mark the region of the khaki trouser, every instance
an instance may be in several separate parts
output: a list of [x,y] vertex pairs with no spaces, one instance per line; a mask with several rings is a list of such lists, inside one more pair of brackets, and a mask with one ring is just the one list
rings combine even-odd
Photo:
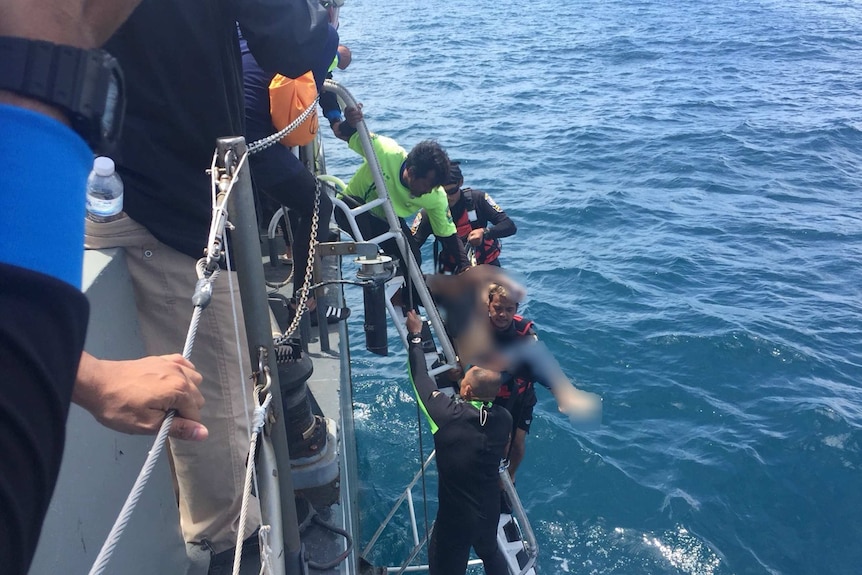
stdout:
[[[235,545],[242,499],[246,460],[249,448],[249,419],[253,408],[250,383],[241,379],[240,360],[248,376],[250,364],[241,308],[237,310],[239,346],[236,340],[228,274],[223,270],[215,280],[212,302],[202,312],[190,360],[203,377],[201,389],[206,401],[201,413],[202,421],[209,431],[209,438],[203,442],[171,440],[170,445],[179,493],[179,508],[182,531],[187,542],[208,544],[216,554]],[[147,355],[182,353],[193,310],[191,299],[197,279],[194,259],[159,242],[142,226],[128,217],[108,223],[87,222],[85,246],[89,249],[124,247],[134,288],[139,321]],[[247,538],[261,524],[258,500],[252,497],[244,533]],[[235,303],[239,306],[238,284],[235,275],[232,279]]]

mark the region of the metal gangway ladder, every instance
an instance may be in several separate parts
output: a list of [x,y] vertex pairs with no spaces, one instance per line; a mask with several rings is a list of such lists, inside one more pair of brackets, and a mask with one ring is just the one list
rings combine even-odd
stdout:
[[[368,129],[363,119],[356,127],[375,185],[378,198],[354,208],[336,197],[331,198],[335,207],[343,212],[350,226],[350,231],[358,247],[364,243],[376,245],[390,239],[394,239],[403,258],[407,263],[407,272],[420,299],[442,350],[445,362],[441,364],[437,351],[425,353],[430,377],[459,366],[455,351],[417,262],[402,232],[401,222],[392,205],[379,163],[375,154]],[[497,540],[512,575],[535,575],[534,567],[538,554],[536,538],[508,472],[508,461],[503,460],[499,471],[501,484],[512,505],[512,513],[501,514],[498,526]],[[397,501],[361,554],[363,558],[367,556],[404,501],[408,504],[413,545],[410,553],[400,567],[386,567],[387,572],[399,575],[406,572],[428,571],[428,565],[410,565],[427,541],[428,533],[420,540],[412,491],[435,457],[433,450]],[[391,298],[398,289],[406,286],[403,276],[397,275],[386,282],[385,305],[406,350],[407,332],[403,313],[392,304]],[[389,228],[385,233],[364,239],[355,217],[377,207],[383,208]],[[325,80],[325,90],[334,92],[347,107],[356,106],[357,102],[345,88],[331,80]],[[324,174],[317,177],[342,192],[347,184],[333,176]],[[470,565],[480,565],[482,560],[472,559]],[[321,244],[324,252],[327,244]],[[361,262],[364,256],[356,260]]]
[[[365,243],[378,244],[393,238],[407,266],[407,270],[400,270],[400,274],[406,273],[418,295],[445,359],[441,364],[436,353],[425,353],[429,366],[429,373],[432,377],[447,370],[458,367],[458,360],[452,343],[445,329],[442,319],[429,291],[420,268],[401,230],[401,222],[392,205],[379,163],[375,154],[368,129],[363,119],[356,127],[367,162],[370,167],[378,198],[353,208],[337,197],[332,198],[333,205],[344,214],[350,226],[350,232],[357,244]],[[391,298],[397,290],[403,287],[407,288],[404,276],[398,274],[385,283],[385,303],[387,311],[406,349],[407,345],[407,333],[404,314],[392,304]],[[378,207],[383,210],[389,229],[382,234],[369,238],[364,238],[355,217]],[[331,80],[326,80],[325,90],[334,92],[347,107],[357,106],[357,102],[346,89]],[[343,192],[347,185],[335,176],[320,174],[319,179]],[[324,252],[327,245],[322,243],[321,247]],[[362,262],[363,255],[357,261]]]
[[[504,555],[511,575],[535,575],[534,567],[538,556],[538,547],[534,532],[508,473],[508,462],[502,462],[499,471],[500,481],[512,505],[512,513],[501,514],[497,532],[497,544]],[[436,451],[432,451],[420,470],[416,473],[361,553],[361,557],[366,558],[400,507],[406,502],[408,509],[413,546],[406,559],[397,567],[386,567],[387,573],[401,574],[407,572],[428,572],[428,565],[411,565],[427,541],[428,533],[420,539],[413,495],[413,489],[436,456]],[[481,559],[471,559],[467,565],[474,566],[483,564]]]

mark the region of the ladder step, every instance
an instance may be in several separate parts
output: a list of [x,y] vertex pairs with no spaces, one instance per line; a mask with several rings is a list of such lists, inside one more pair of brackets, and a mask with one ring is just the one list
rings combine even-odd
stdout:
[[367,212],[385,203],[386,199],[384,198],[379,198],[353,208],[350,208],[349,212],[354,216]]

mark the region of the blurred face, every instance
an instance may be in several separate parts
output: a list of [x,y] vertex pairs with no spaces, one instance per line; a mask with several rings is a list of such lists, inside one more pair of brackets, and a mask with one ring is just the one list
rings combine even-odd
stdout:
[[511,324],[518,307],[516,303],[505,297],[495,294],[490,301],[489,306],[489,317],[492,324],[496,329],[501,330],[507,329]]
[[418,197],[431,192],[435,187],[434,182],[435,178],[435,174],[433,170],[429,170],[428,173],[420,176],[415,173],[414,168],[409,168],[407,171],[406,181],[412,197]]

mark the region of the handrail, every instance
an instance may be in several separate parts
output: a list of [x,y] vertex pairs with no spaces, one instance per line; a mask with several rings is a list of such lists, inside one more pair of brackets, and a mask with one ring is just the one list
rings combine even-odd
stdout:
[[362,552],[362,556],[366,556],[371,550],[385,528],[391,520],[398,509],[407,497],[413,486],[418,482],[422,475],[436,455],[436,451],[432,451],[424,463],[420,471],[416,473],[413,479],[407,486],[399,498],[395,503],[391,511],[384,520]]
[[[500,467],[499,472],[501,482],[509,498],[512,508],[513,514],[517,520],[522,536],[522,541],[524,545],[524,549],[528,556],[528,560],[525,566],[520,570],[519,575],[525,575],[534,565],[538,556],[538,547],[535,535],[519,497],[518,496],[508,471],[509,464],[508,460],[504,460]],[[518,566],[510,564],[510,570]]]
[[[439,341],[448,365],[452,368],[458,367],[456,355],[441,318],[428,289],[418,264],[401,231],[401,221],[395,212],[389,197],[387,188],[364,119],[356,127],[375,185],[378,197],[382,202],[379,207],[383,209],[388,225],[408,268],[407,272],[412,281]],[[348,107],[354,107],[358,104],[349,91],[337,83],[329,79],[324,82],[324,90],[332,92]],[[343,202],[334,202],[336,206],[343,211],[351,222],[352,231],[358,232],[352,213]],[[390,314],[397,325],[397,315],[393,315],[390,308]],[[354,237],[358,241],[364,241],[360,234]],[[407,345],[405,334],[401,334],[404,345]]]

